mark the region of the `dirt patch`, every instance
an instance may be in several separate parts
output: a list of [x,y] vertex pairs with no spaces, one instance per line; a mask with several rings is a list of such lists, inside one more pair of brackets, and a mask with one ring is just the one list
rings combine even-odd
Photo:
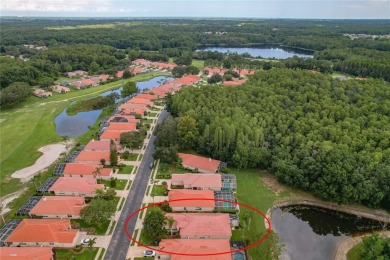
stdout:
[[261,178],[264,184],[274,192],[278,195],[280,193],[287,190],[288,187],[285,185],[279,183],[274,176],[271,175],[266,173],[262,173]]
[[12,173],[11,177],[20,179],[22,182],[26,182],[36,175],[38,173],[44,170],[55,162],[59,158],[61,154],[67,152],[68,150],[73,144],[70,140],[66,142],[62,142],[57,144],[53,144],[42,147],[37,150],[43,154],[36,161],[34,165],[27,167]]
[[0,203],[2,207],[1,215],[6,215],[11,209],[6,206],[15,199],[21,194],[26,191],[26,188],[25,188],[11,194],[9,194],[1,198],[1,203]]

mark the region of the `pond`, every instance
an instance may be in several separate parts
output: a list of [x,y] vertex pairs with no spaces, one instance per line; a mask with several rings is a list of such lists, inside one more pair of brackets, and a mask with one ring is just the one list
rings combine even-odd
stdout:
[[235,52],[239,54],[249,53],[252,57],[257,57],[259,56],[266,59],[274,58],[279,59],[284,59],[292,57],[296,55],[297,56],[303,58],[313,58],[313,56],[306,52],[300,51],[284,48],[273,47],[265,48],[267,47],[259,48],[245,48],[225,47],[209,47],[201,50],[206,51],[215,51],[223,53],[231,53]]
[[290,206],[288,207],[276,208],[272,213],[271,223],[275,232],[277,232],[284,246],[284,250],[281,259],[289,259],[321,260],[334,259],[338,244],[345,239],[354,235],[358,235],[365,232],[377,230],[381,230],[382,226],[378,221],[371,220],[353,215],[340,212],[312,206]]
[[[93,125],[99,117],[103,110],[95,110],[84,112],[80,112],[75,115],[69,116],[67,113],[67,107],[54,119],[56,126],[56,132],[61,136],[66,136],[71,138],[79,136],[89,130],[89,127]],[[141,91],[145,89],[150,89],[163,84],[167,81],[174,79],[172,77],[162,76],[158,76],[146,81],[136,83],[137,86]],[[116,92],[119,96],[122,88],[118,88],[118,89],[107,91],[99,95],[101,96],[106,96]]]

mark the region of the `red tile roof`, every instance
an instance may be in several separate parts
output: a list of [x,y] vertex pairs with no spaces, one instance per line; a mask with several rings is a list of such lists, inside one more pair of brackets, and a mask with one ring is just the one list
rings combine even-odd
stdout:
[[119,123],[114,122],[110,123],[107,129],[107,131],[114,130],[118,130],[135,131],[136,129],[136,123]]
[[70,214],[74,216],[80,215],[80,211],[87,206],[83,197],[65,196],[44,196],[31,210],[29,213],[31,215],[66,215]]
[[141,68],[136,67],[131,70],[132,74],[136,75],[142,73],[146,72],[146,70],[142,68]]
[[76,192],[84,194],[94,194],[97,189],[104,189],[104,184],[98,184],[96,183],[96,179],[89,178],[75,177],[70,178],[68,177],[61,177],[57,179],[57,180],[52,186],[49,190],[49,191],[56,192]]
[[153,103],[153,101],[146,99],[135,97],[131,99],[126,103],[131,104],[139,104],[152,105]]
[[165,218],[172,217],[175,221],[174,227],[175,226],[180,230],[180,234],[183,238],[183,236],[224,236],[231,237],[232,234],[231,229],[229,214],[205,213],[166,213]]
[[105,80],[109,79],[110,76],[106,74],[101,74],[103,75],[99,75],[99,79],[101,80]]
[[118,71],[115,76],[118,78],[122,78],[124,73],[124,71]]
[[86,151],[84,150],[79,153],[79,154],[75,159],[74,161],[77,162],[93,162],[100,163],[101,158],[102,159],[105,159],[106,162],[109,162],[110,156],[109,157],[110,152],[108,151]]
[[122,104],[117,108],[122,109],[142,109],[146,111],[147,110],[148,110],[147,104],[143,104],[131,103],[125,103],[123,104]]
[[120,136],[122,133],[129,132],[128,130],[106,130],[100,135],[100,139],[104,140],[113,139],[120,139]]
[[226,81],[223,82],[224,87],[225,86],[235,86],[244,84],[247,81],[244,79],[240,80]]
[[173,81],[172,82],[172,83],[177,84],[190,85],[195,83],[201,80],[201,77],[196,75],[187,75]]
[[215,201],[213,200],[201,200],[203,199],[214,199],[214,191],[210,190],[171,190],[168,194],[169,200],[191,199],[193,200],[185,200],[173,202],[169,202],[169,205],[175,207],[214,207],[215,205]]
[[136,97],[136,98],[141,99],[153,100],[158,98],[158,96],[156,95],[154,95],[146,93],[141,93],[143,94],[138,94]]
[[0,247],[0,259],[3,260],[51,260],[53,257],[52,247]]
[[124,109],[120,111],[119,114],[124,115],[131,115],[140,114],[142,116],[147,109]]
[[220,174],[195,174],[189,173],[187,174],[172,174],[172,179],[171,177],[172,182],[182,182],[184,186],[185,185],[191,185],[191,187],[209,188],[221,188],[222,186],[222,178]]
[[75,237],[79,230],[71,229],[70,219],[23,219],[22,221],[16,228],[8,237],[4,242],[45,242],[68,243],[73,243]]
[[[112,116],[106,121],[111,122],[115,121],[116,120],[114,119],[119,120],[119,118],[127,120],[127,122],[119,122],[122,123],[136,123],[140,121],[141,120],[137,119],[133,116],[118,115]],[[117,123],[119,123],[118,121]]]
[[110,149],[110,141],[109,141],[91,140],[84,148],[84,150],[105,150],[109,151]]
[[215,172],[217,171],[221,161],[213,159],[190,154],[178,153],[179,156],[182,160],[182,165],[186,167],[186,166],[194,168],[203,169],[208,171]]
[[64,176],[71,175],[94,175],[96,171],[97,168],[100,169],[100,176],[110,176],[110,174],[112,170],[111,168],[103,168],[102,164],[97,164],[79,163],[75,162],[77,163],[68,163],[65,165],[64,172],[63,171]]
[[[210,254],[226,252],[230,252],[230,243],[228,239],[163,239],[159,244],[159,248],[164,251],[171,252],[186,254]],[[171,260],[199,260],[203,259],[224,260],[231,260],[232,258],[231,253],[219,255],[214,255],[210,258],[211,257],[199,256],[195,256],[171,255]]]

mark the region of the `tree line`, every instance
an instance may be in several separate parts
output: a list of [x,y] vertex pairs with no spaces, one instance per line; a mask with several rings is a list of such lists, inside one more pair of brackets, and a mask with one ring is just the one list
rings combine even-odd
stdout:
[[[167,99],[167,105],[172,115],[179,119],[171,119],[171,130],[167,132],[163,141],[168,148],[180,145],[182,149],[193,149],[202,154],[225,161],[230,165],[238,168],[259,167],[268,169],[275,174],[279,181],[311,192],[324,199],[331,200],[341,203],[360,203],[373,207],[381,206],[389,208],[390,202],[390,88],[389,84],[381,80],[351,81],[340,81],[324,75],[295,70],[274,68],[270,70],[257,73],[244,85],[232,88],[225,88],[213,85],[196,88],[185,88],[176,95]],[[179,135],[179,123],[185,120],[187,134]]]

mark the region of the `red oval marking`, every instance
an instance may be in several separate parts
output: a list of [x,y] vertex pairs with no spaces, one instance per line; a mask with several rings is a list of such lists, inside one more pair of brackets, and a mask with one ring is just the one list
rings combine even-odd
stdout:
[[[162,202],[152,204],[139,209],[130,215],[126,220],[124,226],[125,231],[127,236],[133,241],[139,245],[151,250],[153,250],[165,254],[173,255],[192,256],[210,256],[214,255],[233,254],[231,253],[247,250],[259,244],[265,240],[269,235],[271,231],[271,222],[263,213],[256,209],[250,206],[241,203],[224,200],[219,199],[197,198],[188,198],[190,199],[185,199],[169,200]],[[131,218],[133,218],[136,214],[145,209],[157,206],[161,204],[178,201],[185,201],[188,200],[213,200],[219,202],[226,202],[237,205],[242,206],[251,210],[255,212],[266,220],[268,225],[267,233],[257,241],[243,248],[238,249],[224,252],[220,252],[207,254],[188,254],[175,252],[171,252],[153,248],[142,243],[133,238],[129,232],[126,227]]]

